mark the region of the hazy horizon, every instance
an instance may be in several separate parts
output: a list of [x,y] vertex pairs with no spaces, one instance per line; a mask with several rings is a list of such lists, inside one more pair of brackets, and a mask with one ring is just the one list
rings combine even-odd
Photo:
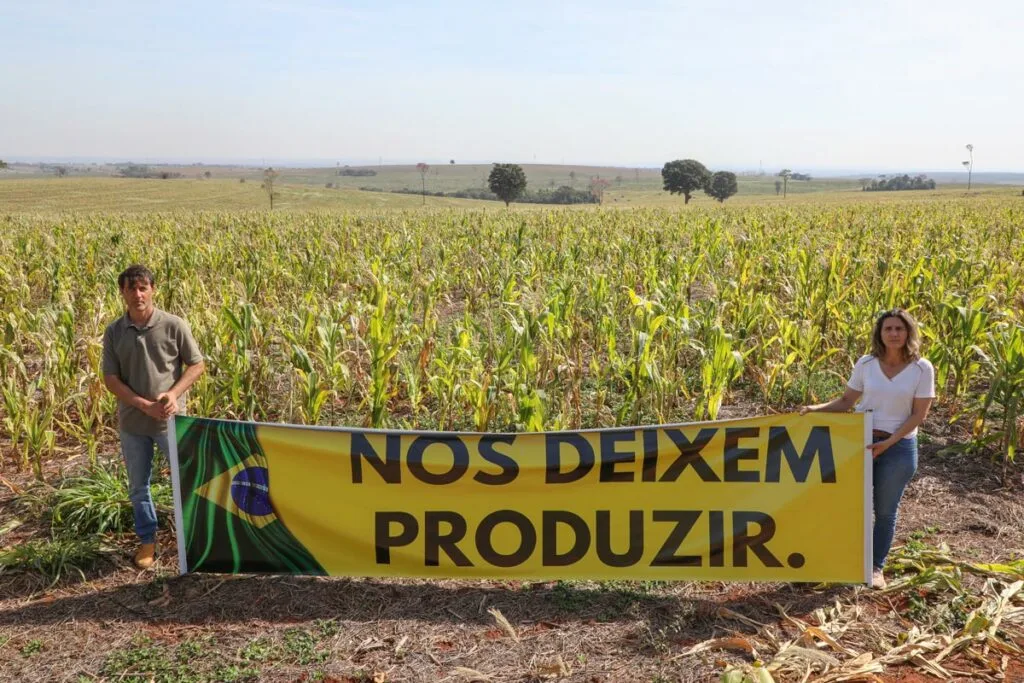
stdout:
[[[291,159],[207,159],[203,160],[183,159],[101,157],[55,157],[11,157],[5,160],[12,164],[83,165],[112,165],[134,163],[153,166],[242,168],[261,169],[270,166],[282,169],[326,169],[338,166],[365,167],[402,167],[413,166],[418,162],[411,159],[379,162],[367,160]],[[818,168],[795,165],[791,170],[810,174],[820,178],[846,178],[863,175],[886,174],[915,174],[922,173],[935,176],[963,176],[966,183],[967,173],[966,169],[881,168]],[[545,166],[559,166],[584,168],[639,169],[647,171],[660,171],[663,163],[653,164],[619,165],[600,163],[546,163],[527,161],[510,161],[528,167],[532,165]],[[1000,177],[1013,176],[1014,181],[1024,179],[1024,170],[1014,171],[974,170],[975,182],[981,182],[987,177]],[[715,167],[715,170],[727,170],[746,175],[758,174],[759,169],[755,167]],[[498,162],[479,160],[468,160],[459,164],[467,166],[488,165]],[[445,167],[449,165],[450,160],[428,160],[424,163]],[[764,175],[774,175],[779,169],[763,168]]]
[[463,1],[439,4],[347,2],[320,0],[204,3],[188,2],[150,7],[116,1],[92,8],[63,0],[5,7],[7,61],[0,62],[0,159],[109,160],[180,163],[307,163],[363,165],[455,161],[657,168],[670,159],[693,157],[716,169],[771,172],[783,167],[815,173],[957,172],[974,144],[975,173],[1024,171],[1024,140],[1018,120],[1024,104],[1018,71],[1024,51],[1024,15],[1007,0],[968,7],[945,0],[924,6],[870,0],[846,7],[805,1],[774,7],[755,2],[686,8],[652,1],[635,7],[599,2],[484,7]]

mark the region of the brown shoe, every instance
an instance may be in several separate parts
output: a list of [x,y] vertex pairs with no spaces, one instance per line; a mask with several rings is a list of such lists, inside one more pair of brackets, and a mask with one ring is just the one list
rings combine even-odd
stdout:
[[156,548],[156,543],[143,543],[134,555],[134,563],[137,568],[144,570],[151,568],[155,564]]
[[874,569],[872,575],[871,586],[873,589],[877,589],[881,590],[886,588],[887,584],[881,569]]

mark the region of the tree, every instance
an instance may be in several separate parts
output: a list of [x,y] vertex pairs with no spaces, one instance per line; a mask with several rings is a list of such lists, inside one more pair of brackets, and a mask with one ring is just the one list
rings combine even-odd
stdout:
[[720,171],[713,174],[704,189],[705,193],[723,203],[728,198],[737,193],[738,189],[737,178],[734,173],[726,171]]
[[710,171],[701,163],[692,159],[669,161],[663,166],[662,173],[664,190],[668,191],[672,194],[682,194],[684,198],[684,204],[688,204],[694,191],[704,188],[710,179]]
[[964,162],[964,165],[968,167],[969,174],[968,183],[968,192],[971,188],[971,180],[973,169],[973,144],[967,144],[965,148],[969,151],[970,157],[969,162]]
[[8,163],[2,160],[0,160],[0,170],[4,170],[8,168]]
[[270,203],[271,210],[273,209],[274,197],[275,197],[274,188],[274,182],[280,174],[271,167],[268,167],[264,172],[264,179],[263,188],[267,193]]
[[784,199],[787,195],[788,189],[788,180],[792,175],[792,171],[789,169],[783,169],[776,175],[783,179],[783,195]]
[[64,166],[56,166],[54,169],[55,174],[59,177],[63,177],[68,175],[68,168]]
[[[160,175],[153,171],[148,166],[129,163],[120,169],[120,175],[124,177],[133,178],[156,178]],[[175,177],[181,177],[181,173],[174,173]]]
[[454,166],[456,162],[455,161],[454,159],[451,159],[449,163],[450,163],[451,166]]
[[570,187],[574,187],[576,179],[576,172],[574,171],[570,171],[569,175],[570,179]]
[[782,188],[782,181],[778,180],[776,180],[774,184],[775,186],[776,195],[778,196],[781,192]]
[[602,204],[605,189],[610,185],[609,181],[596,177],[591,180],[589,187],[591,193],[596,200],[598,204]]
[[212,173],[208,170],[203,173],[204,177],[208,179],[212,177]]
[[527,184],[527,180],[523,170],[518,164],[501,164],[495,163],[488,178],[488,186],[492,192],[505,202],[507,206],[525,191]]
[[421,162],[416,165],[417,171],[421,174],[422,190],[422,203],[425,204],[425,176],[429,170],[429,165],[425,163]]

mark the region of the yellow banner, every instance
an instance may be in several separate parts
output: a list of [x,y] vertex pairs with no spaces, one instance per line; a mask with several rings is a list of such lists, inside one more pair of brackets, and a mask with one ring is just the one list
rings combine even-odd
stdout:
[[[208,481],[183,466],[185,494],[225,511],[244,524],[251,546],[268,545],[259,534],[280,527],[314,560],[320,574],[361,576],[736,580],[864,582],[870,576],[870,456],[864,451],[870,431],[863,414],[815,414],[802,417],[790,415],[668,426],[531,434],[450,434],[255,425],[255,443]],[[202,562],[219,555],[190,528],[188,566],[202,571]],[[248,566],[245,548],[236,549],[236,570],[283,570],[264,558]],[[184,432],[217,422],[193,419],[178,429],[180,451]],[[196,513],[191,516],[189,527],[200,526]]]

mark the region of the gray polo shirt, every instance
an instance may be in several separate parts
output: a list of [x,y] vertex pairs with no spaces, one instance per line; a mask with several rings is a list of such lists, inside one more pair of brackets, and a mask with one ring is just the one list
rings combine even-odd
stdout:
[[[183,373],[183,365],[194,365],[202,362],[203,358],[187,323],[178,317],[155,308],[149,320],[143,327],[135,326],[127,313],[110,324],[104,332],[102,374],[117,376],[138,395],[154,401],[158,395],[169,390]],[[128,405],[118,400],[120,430],[134,434],[155,435],[166,433],[166,421],[155,420],[133,406]],[[185,394],[178,401],[179,412],[185,412]]]

